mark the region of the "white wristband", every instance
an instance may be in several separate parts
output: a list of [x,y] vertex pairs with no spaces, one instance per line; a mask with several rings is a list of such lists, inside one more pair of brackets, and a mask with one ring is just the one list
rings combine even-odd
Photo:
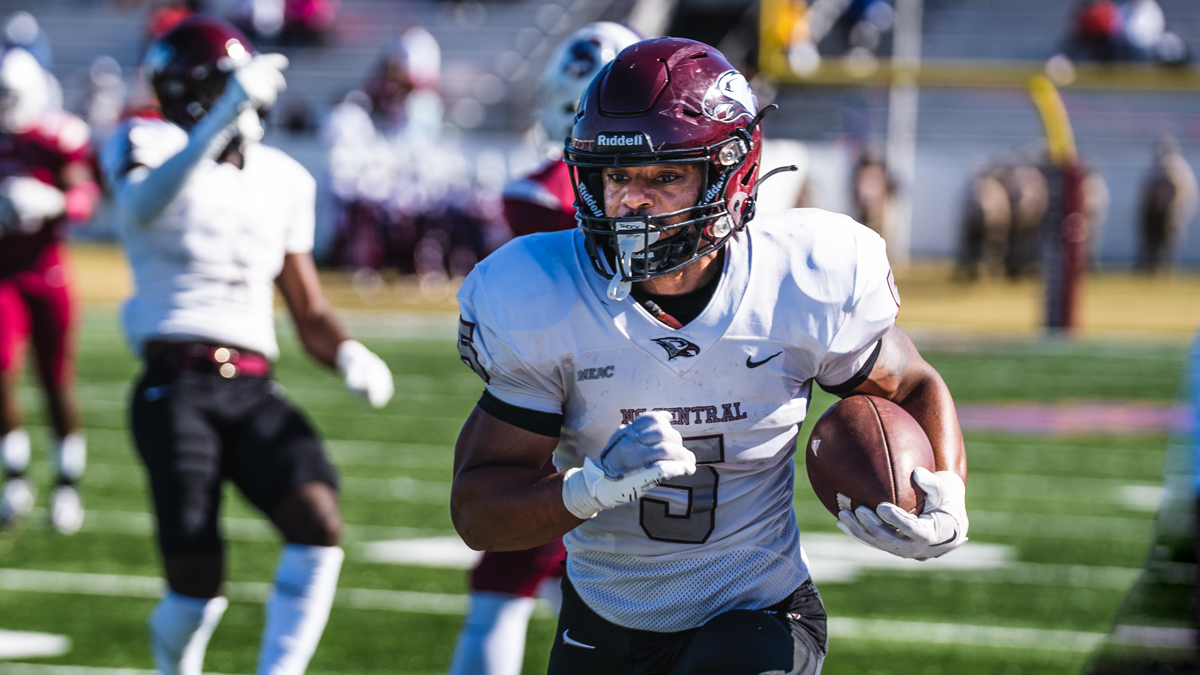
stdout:
[[[573,515],[582,520],[588,520],[595,517],[604,507],[592,495],[588,485],[589,472],[585,470],[591,462],[590,459],[585,459],[585,469],[571,468],[565,472],[562,495],[564,504]],[[591,467],[602,477],[602,472],[592,463]],[[593,476],[592,484],[600,478]]]

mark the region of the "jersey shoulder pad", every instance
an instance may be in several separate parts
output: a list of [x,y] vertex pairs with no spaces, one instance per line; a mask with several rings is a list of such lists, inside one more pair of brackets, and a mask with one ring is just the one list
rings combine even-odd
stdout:
[[[757,245],[756,258],[760,253],[767,266],[780,275],[783,286],[796,288],[807,298],[823,303],[843,304],[856,296],[863,281],[862,266],[887,266],[884,240],[876,233],[845,215],[814,208],[794,209],[765,216],[761,222],[757,218],[751,225]],[[793,283],[789,284],[782,279],[791,279]]]
[[476,265],[459,291],[459,299],[477,308],[487,307],[492,330],[525,332],[556,325],[570,312],[586,289],[580,287],[577,271],[579,269],[574,247],[576,231],[569,231],[533,234],[514,238]]
[[273,146],[258,143],[250,146],[249,150],[257,154],[270,163],[271,171],[277,172],[277,180],[284,182],[298,180],[307,183],[315,183],[315,179],[304,165],[286,152]]

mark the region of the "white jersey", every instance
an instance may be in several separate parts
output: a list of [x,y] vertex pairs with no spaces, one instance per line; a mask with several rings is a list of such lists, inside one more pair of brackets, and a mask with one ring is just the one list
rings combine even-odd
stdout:
[[[196,340],[225,344],[262,353],[273,360],[279,355],[274,326],[274,282],[280,273],[285,253],[309,253],[313,247],[315,208],[315,180],[299,163],[278,149],[252,143],[244,149],[244,168],[204,158],[194,169],[175,198],[155,221],[143,228],[125,222],[122,229],[125,251],[132,267],[136,291],[123,307],[123,325],[134,352],[139,352],[146,341],[157,339]],[[117,185],[132,165],[156,168],[187,145],[187,131],[173,123],[159,119],[133,118],[117,129],[103,151],[102,160],[109,185]]]
[[807,410],[813,380],[833,387],[852,379],[868,360],[881,336],[894,324],[899,305],[882,239],[847,217],[813,209],[798,209],[760,218],[728,244],[723,275],[705,311],[679,331],[663,325],[631,298],[616,302],[606,296],[606,281],[593,270],[578,230],[515,238],[476,267],[460,290],[460,353],[486,382],[489,393],[509,404],[565,417],[554,459],[560,470],[581,465],[585,457],[596,459],[613,431],[648,410],[666,410],[698,461],[697,474],[652,488],[640,501],[604,511],[567,534],[568,576],[583,599],[595,612],[617,625],[652,631],[679,631],[698,626],[724,611],[767,607],[787,597],[808,576],[792,508],[795,442]]

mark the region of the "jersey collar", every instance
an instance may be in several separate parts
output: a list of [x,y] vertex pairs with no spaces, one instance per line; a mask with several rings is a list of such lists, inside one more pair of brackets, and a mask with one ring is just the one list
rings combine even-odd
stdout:
[[721,280],[706,308],[694,319],[680,329],[672,329],[653,317],[631,296],[619,301],[610,300],[606,293],[607,281],[593,270],[586,250],[582,234],[577,231],[575,236],[576,268],[584,280],[593,302],[599,306],[619,332],[666,367],[680,375],[687,373],[703,360],[715,344],[727,333],[739,310],[749,282],[751,267],[751,252],[749,228],[729,240]]

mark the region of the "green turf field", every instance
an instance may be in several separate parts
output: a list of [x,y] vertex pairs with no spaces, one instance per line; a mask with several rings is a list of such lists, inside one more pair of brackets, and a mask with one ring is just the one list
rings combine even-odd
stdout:
[[[829,675],[1074,673],[1109,620],[1146,555],[1154,512],[1122,495],[1152,493],[1159,481],[1166,436],[1038,437],[969,432],[971,538],[960,566],[908,563],[882,565],[856,558],[862,547],[842,536],[809,490],[801,466],[797,481],[796,509],[817,576],[830,615],[833,637],[825,671]],[[397,396],[384,411],[374,411],[344,393],[339,379],[303,358],[293,340],[285,337],[278,378],[321,429],[343,476],[347,555],[338,600],[310,673],[445,673],[461,618],[466,583],[464,570],[368,562],[364,553],[367,542],[454,535],[447,508],[454,437],[481,391],[481,382],[458,361],[451,322],[412,332],[362,320],[364,341],[388,361],[396,374]],[[137,364],[127,353],[111,311],[91,309],[86,315],[79,348],[79,384],[91,451],[84,495],[89,514],[82,533],[67,539],[45,529],[40,511],[21,529],[0,534],[0,629],[66,634],[73,646],[65,655],[21,662],[145,670],[152,667],[144,626],[160,588],[144,479],[125,430],[126,395]],[[960,402],[1112,399],[1170,402],[1186,347],[1182,343],[1130,344],[1027,340],[1019,342],[969,341],[919,341]],[[231,492],[225,510],[231,606],[209,646],[206,672],[253,673],[265,594],[279,546],[256,513]],[[524,673],[543,673],[555,624],[543,617],[532,622]],[[36,389],[24,390],[35,444],[34,475],[44,487],[49,473]],[[0,663],[0,673],[89,673]],[[821,394],[813,408],[824,409],[832,400]]]

